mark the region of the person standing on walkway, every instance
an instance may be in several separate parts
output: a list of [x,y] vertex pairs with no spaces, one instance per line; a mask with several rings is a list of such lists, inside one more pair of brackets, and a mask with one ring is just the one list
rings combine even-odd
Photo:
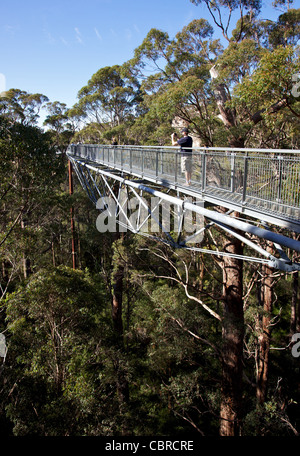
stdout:
[[193,139],[189,136],[189,132],[187,128],[183,128],[180,132],[184,135],[179,139],[177,138],[177,134],[173,133],[171,136],[173,146],[179,145],[181,152],[181,170],[185,175],[186,181],[186,185],[191,185],[192,163],[192,153]]

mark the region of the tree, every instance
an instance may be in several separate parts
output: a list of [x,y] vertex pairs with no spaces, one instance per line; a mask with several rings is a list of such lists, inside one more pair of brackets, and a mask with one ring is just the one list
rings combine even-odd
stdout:
[[14,367],[14,375],[10,377],[10,368],[8,364],[4,373],[7,381],[11,382],[8,409],[8,416],[14,424],[14,435],[36,435],[51,436],[76,435],[84,432],[85,424],[98,421],[100,408],[96,413],[100,396],[95,387],[97,375],[93,365],[97,363],[97,346],[102,343],[105,332],[105,301],[102,283],[84,272],[61,266],[57,268],[48,268],[40,271],[31,277],[27,284],[8,296],[5,302],[10,345],[10,361]]
[[270,26],[269,38],[269,42],[272,47],[292,45],[296,46],[299,40],[300,32],[299,26],[300,18],[299,20],[300,13],[299,9],[288,9],[288,11],[280,15],[276,23],[271,23]]
[[[235,105],[240,104],[249,120],[255,125],[263,120],[267,120],[284,109],[285,112],[290,111],[291,115],[296,118],[300,116],[299,105],[299,101],[292,94],[293,81],[291,75],[296,74],[299,63],[299,57],[295,49],[291,46],[284,47],[280,46],[272,51],[266,51],[262,52],[261,58],[255,72],[250,76],[245,77],[241,83],[236,89],[234,100]],[[272,73],[272,78],[269,77]]]
[[74,135],[75,131],[75,127],[71,122],[68,115],[69,111],[65,103],[61,103],[57,101],[53,102],[48,102],[45,107],[49,113],[44,121],[44,125],[49,127],[51,132],[53,132],[54,140],[60,152],[64,152],[67,148],[69,144],[71,139]]
[[[60,192],[53,191],[53,186],[59,185],[63,179],[65,169],[61,156],[57,155],[48,135],[36,127],[16,122],[11,125],[9,117],[1,117],[0,150],[2,164],[1,171],[1,204],[0,208],[1,214],[1,236],[0,240],[1,258],[7,272],[7,277],[11,275],[8,270],[12,273],[10,280],[23,269],[23,275],[26,277],[34,265],[32,261],[36,256],[34,247],[39,243],[42,252],[47,249],[53,238],[49,216],[57,211],[53,202],[58,203]],[[45,236],[42,241],[41,231]]]
[[97,71],[88,82],[78,93],[79,102],[70,110],[70,118],[74,115],[80,116],[89,123],[92,122],[98,130],[100,134],[127,121],[135,115],[135,110],[139,100],[139,86],[136,80],[132,78],[123,77],[122,68],[118,65],[102,68]]
[[143,79],[145,68],[154,69],[155,73],[145,79],[141,86],[144,96],[144,101],[148,109],[145,118],[157,119],[162,123],[170,126],[176,116],[187,122],[195,133],[200,137],[204,144],[209,146],[213,145],[213,126],[217,122],[213,114],[212,93],[208,86],[209,76],[209,69],[222,48],[218,41],[211,40],[212,30],[208,22],[201,19],[194,21],[177,34],[175,40],[170,40],[167,34],[155,29],[150,30],[143,42],[135,51],[133,58],[124,65],[136,77]]
[[25,91],[17,89],[11,89],[5,92],[5,96],[1,96],[0,101],[0,114],[3,114],[10,118],[13,121],[17,121],[25,125],[36,125],[38,120],[40,111],[44,104],[50,100],[44,95],[38,93],[34,94],[30,94]]
[[248,21],[243,19],[248,15],[252,18],[260,12],[261,4],[261,0],[253,0],[249,1],[245,0],[219,0],[215,1],[207,0],[189,0],[196,5],[205,4],[212,18],[214,23],[221,31],[223,36],[228,42],[231,40],[230,33],[230,27],[234,11],[237,10],[240,15],[238,41],[241,38],[245,30],[248,26]]

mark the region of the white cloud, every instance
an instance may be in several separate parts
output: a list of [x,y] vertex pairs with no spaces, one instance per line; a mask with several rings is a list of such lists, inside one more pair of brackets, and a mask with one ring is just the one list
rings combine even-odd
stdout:
[[134,24],[134,28],[137,33],[140,34],[140,30],[136,24]]
[[98,39],[101,41],[103,40],[103,39],[97,28],[95,26],[94,30]]
[[52,45],[56,43],[56,39],[54,38],[52,34],[45,29],[43,30],[45,37],[46,35],[47,43],[51,45]]
[[12,36],[15,35],[15,32],[17,28],[16,26],[12,26],[8,24],[4,26],[4,28],[5,32]]
[[130,29],[126,28],[128,29],[125,29],[125,32],[126,38],[129,42],[130,41],[132,37],[132,33]]
[[76,26],[74,29],[76,34],[76,38],[79,43],[82,44],[83,44],[83,42],[81,34],[78,28]]
[[64,37],[60,37],[61,42],[66,46],[69,46],[69,44],[65,39]]
[[110,31],[110,33],[114,36],[112,37],[116,37],[114,38],[118,37],[118,35],[115,30],[111,28]]

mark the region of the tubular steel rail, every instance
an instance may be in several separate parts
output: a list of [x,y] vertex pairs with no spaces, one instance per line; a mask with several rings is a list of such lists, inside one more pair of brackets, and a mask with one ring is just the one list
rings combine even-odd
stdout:
[[206,202],[221,206],[288,229],[300,233],[300,150],[211,148],[199,148],[191,150],[192,158],[192,180],[190,186],[186,186],[184,176],[181,170],[181,153],[178,147],[124,146],[78,144],[69,146],[68,152],[72,157],[81,159],[94,165],[101,165],[150,182],[154,182],[164,187],[172,188],[187,195],[199,198]]

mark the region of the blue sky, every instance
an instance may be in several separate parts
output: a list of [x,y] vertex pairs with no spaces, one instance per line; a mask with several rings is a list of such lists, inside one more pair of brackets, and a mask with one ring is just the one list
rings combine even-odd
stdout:
[[[77,93],[99,68],[122,63],[132,58],[134,49],[139,46],[150,29],[154,27],[167,32],[171,38],[193,19],[203,17],[211,21],[209,14],[203,6],[195,6],[188,0],[36,0],[2,0],[0,7],[0,42],[1,46],[0,71],[0,91],[16,88],[32,93],[42,93],[52,101],[65,102],[69,108],[76,102]],[[272,0],[265,1],[264,17],[277,17],[279,13],[274,11],[271,7]]]

